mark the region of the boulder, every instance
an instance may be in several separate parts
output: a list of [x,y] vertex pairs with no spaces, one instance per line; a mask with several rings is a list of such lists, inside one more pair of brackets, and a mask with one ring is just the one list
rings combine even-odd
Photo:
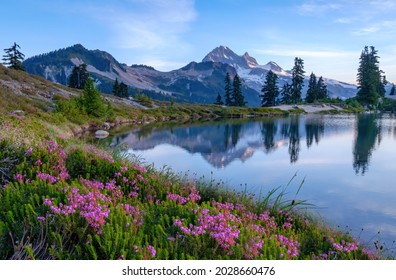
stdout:
[[95,133],[95,137],[99,139],[103,139],[109,136],[109,132],[104,130],[97,130]]

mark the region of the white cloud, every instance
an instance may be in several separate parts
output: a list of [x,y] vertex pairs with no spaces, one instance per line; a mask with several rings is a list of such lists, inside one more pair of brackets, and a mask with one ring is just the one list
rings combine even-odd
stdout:
[[378,21],[371,25],[372,26],[367,26],[363,28],[357,29],[352,32],[353,35],[362,36],[370,35],[373,34],[377,36],[394,34],[396,31],[395,32],[396,26],[396,21],[394,20],[384,20],[382,21]]
[[183,45],[181,35],[189,30],[189,23],[195,20],[197,14],[195,10],[193,0],[128,0],[121,3],[118,1],[117,5],[113,4],[106,4],[94,3],[90,9],[85,8],[88,15],[101,22],[105,27],[110,28],[116,37],[116,43],[119,47],[126,48],[146,50],[158,50],[165,49],[178,44]]
[[322,14],[328,11],[340,9],[341,5],[337,3],[329,3],[321,1],[310,1],[305,3],[304,3],[298,7],[298,10],[300,14],[305,15],[317,15]]
[[138,60],[137,64],[144,64],[149,65],[159,70],[160,69],[164,69],[164,71],[167,71],[181,68],[181,67],[185,66],[186,63],[183,61],[179,62],[172,60],[167,60],[157,57],[145,57],[139,62]]
[[325,51],[307,50],[289,49],[273,48],[275,49],[255,50],[256,53],[263,54],[278,56],[294,57],[313,58],[341,58],[345,57],[356,56],[356,52],[338,51]]
[[336,23],[347,24],[351,23],[356,20],[352,18],[338,18],[334,21]]

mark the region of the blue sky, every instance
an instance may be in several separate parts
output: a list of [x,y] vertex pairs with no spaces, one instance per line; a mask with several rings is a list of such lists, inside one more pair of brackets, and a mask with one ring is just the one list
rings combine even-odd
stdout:
[[332,1],[310,0],[291,1],[284,0],[98,0],[12,0],[1,4],[2,15],[0,19],[0,48],[4,49],[16,42],[21,46],[21,51],[28,57],[80,43],[89,49],[99,49],[109,52],[120,62],[129,64],[147,64],[165,72],[182,67],[192,61],[201,61],[206,54],[219,45],[226,45],[240,56],[246,51],[263,65],[272,60],[287,70],[293,67],[294,57],[302,57],[307,75],[313,72],[317,75],[349,82],[355,82],[360,53],[365,46],[375,46],[380,57],[380,68],[384,71],[389,81],[396,82],[396,13],[396,0],[336,0]]

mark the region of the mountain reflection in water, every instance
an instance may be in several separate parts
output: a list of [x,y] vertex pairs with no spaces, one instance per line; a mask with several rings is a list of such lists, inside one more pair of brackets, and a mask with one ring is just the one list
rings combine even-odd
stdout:
[[[286,118],[268,118],[260,120],[235,120],[221,121],[209,123],[193,124],[186,126],[169,126],[162,124],[158,127],[152,125],[136,129],[114,136],[112,145],[116,146],[121,144],[135,151],[148,150],[162,144],[168,144],[180,147],[192,154],[198,153],[215,168],[223,168],[238,159],[243,162],[249,159],[256,151],[261,150],[267,154],[271,153],[284,146],[288,147],[289,160],[291,164],[298,162],[304,139],[308,150],[314,144],[318,145],[325,134],[329,136],[333,134],[346,133],[354,130],[353,161],[353,168],[357,174],[367,173],[372,153],[376,146],[381,144],[381,118],[371,114],[365,114],[356,116],[336,118],[329,122],[328,117],[319,115],[305,116],[293,116]],[[328,125],[325,126],[325,119]]]

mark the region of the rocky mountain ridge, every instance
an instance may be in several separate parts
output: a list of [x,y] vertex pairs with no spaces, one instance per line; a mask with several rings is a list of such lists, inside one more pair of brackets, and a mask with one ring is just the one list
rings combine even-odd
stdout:
[[[237,73],[243,80],[243,93],[248,106],[255,107],[260,105],[260,92],[266,75],[270,69],[279,76],[279,86],[291,81],[291,72],[281,68],[276,62],[271,61],[264,65],[260,65],[255,58],[251,57],[247,52],[240,56],[227,47],[221,46],[214,49],[203,58],[202,62],[192,62],[181,68],[164,73],[146,65],[128,65],[120,63],[109,53],[98,50],[88,50],[79,43],[70,47],[26,59],[23,63],[27,72],[41,76],[51,81],[67,85],[69,77],[74,66],[85,63],[90,74],[95,79],[100,90],[106,93],[110,93],[115,79],[123,82],[131,88],[130,93],[134,93],[138,88],[154,98],[195,103],[213,103],[218,93],[222,94],[224,90],[224,77],[228,71],[232,77]],[[331,97],[349,98],[356,94],[356,86],[331,79],[324,79]],[[309,78],[306,77],[306,84]]]

